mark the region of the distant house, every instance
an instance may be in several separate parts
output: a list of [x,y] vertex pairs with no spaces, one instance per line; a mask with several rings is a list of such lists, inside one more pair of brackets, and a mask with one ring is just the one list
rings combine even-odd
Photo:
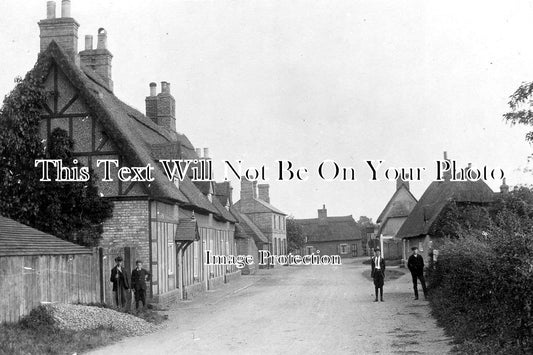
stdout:
[[[269,184],[259,184],[255,181],[250,181],[244,178],[241,181],[240,200],[233,205],[231,210],[236,212],[235,215],[239,221],[241,231],[239,235],[248,235],[249,244],[254,239],[255,246],[248,246],[249,249],[242,249],[239,251],[252,250],[268,250],[275,255],[283,255],[287,253],[286,220],[286,214],[275,207],[270,203]],[[244,247],[242,243],[240,247]]]
[[396,238],[397,233],[412,211],[417,203],[417,200],[410,191],[409,182],[398,179],[396,185],[396,190],[377,219],[379,226],[377,236],[381,236],[383,240],[383,257],[391,259],[397,259],[402,258],[403,252],[402,242],[400,238]]
[[0,299],[0,322],[15,322],[27,314],[35,307],[45,302],[82,303],[98,302],[100,298],[98,256],[89,248],[83,247],[42,232],[8,218],[0,216],[0,288],[2,292]]
[[396,238],[403,238],[403,258],[406,259],[414,246],[418,247],[426,262],[428,261],[428,251],[433,241],[437,239],[436,234],[436,224],[445,208],[450,202],[454,201],[459,205],[470,204],[487,205],[494,201],[495,194],[492,190],[483,180],[473,181],[451,181],[451,176],[448,174],[443,181],[435,181],[430,184],[414,208],[397,233]]
[[[257,225],[255,225],[249,217],[242,213],[233,205],[232,198],[232,189],[229,182],[223,182],[215,184],[215,196],[219,199],[220,203],[228,208],[230,212],[237,222],[235,226],[235,235],[236,251],[237,255],[251,255],[257,258],[258,254],[258,250],[270,250],[270,243],[268,238]],[[257,259],[254,264],[245,266],[242,270],[242,274],[255,274],[257,267]]]
[[304,219],[295,219],[295,222],[301,225],[307,237],[307,240],[304,248],[305,254],[310,254],[320,252],[321,255],[339,255],[343,258],[360,256],[364,255],[363,242],[363,237],[357,223],[351,215],[347,216],[334,216],[328,217],[325,204],[323,208],[318,210],[318,218]]

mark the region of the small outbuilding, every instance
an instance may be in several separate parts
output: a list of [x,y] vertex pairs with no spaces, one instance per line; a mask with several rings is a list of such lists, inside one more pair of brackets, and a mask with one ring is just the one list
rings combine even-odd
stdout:
[[89,248],[83,247],[42,232],[6,217],[0,216],[0,289],[2,293],[0,300],[0,322],[15,322],[41,304],[51,302],[74,303],[84,303],[100,301],[99,274],[98,256]]

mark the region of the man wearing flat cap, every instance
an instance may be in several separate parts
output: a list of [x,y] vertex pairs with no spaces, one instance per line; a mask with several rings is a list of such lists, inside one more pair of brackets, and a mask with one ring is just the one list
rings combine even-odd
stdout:
[[411,271],[414,292],[415,296],[415,300],[418,300],[418,287],[417,282],[419,278],[423,291],[425,299],[427,299],[427,290],[425,282],[424,273],[424,261],[422,256],[418,252],[418,247],[412,247],[413,254],[409,257],[408,262],[408,269]]
[[127,300],[127,292],[130,287],[129,284],[129,276],[123,266],[123,260],[121,256],[117,256],[115,260],[116,265],[112,268],[110,281],[113,283],[113,291],[115,294],[115,302],[118,307],[125,307]]

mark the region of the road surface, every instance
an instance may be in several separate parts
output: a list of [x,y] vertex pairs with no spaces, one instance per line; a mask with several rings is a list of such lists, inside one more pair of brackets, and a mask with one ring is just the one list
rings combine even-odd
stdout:
[[449,340],[430,316],[428,302],[413,300],[409,274],[385,283],[384,302],[374,303],[373,285],[362,273],[371,266],[361,264],[363,259],[343,260],[342,266],[315,266],[277,267],[272,270],[260,270],[258,274],[245,276],[216,290],[210,291],[195,300],[180,302],[169,311],[169,320],[165,328],[155,333],[140,337],[126,339],[116,344],[97,350],[94,354],[284,354],[446,354],[450,349]]

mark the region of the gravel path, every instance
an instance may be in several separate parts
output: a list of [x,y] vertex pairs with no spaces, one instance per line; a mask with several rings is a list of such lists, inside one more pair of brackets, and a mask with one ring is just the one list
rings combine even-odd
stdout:
[[360,259],[343,261],[343,266],[319,266],[279,267],[273,270],[260,270],[259,274],[243,277],[236,282],[227,284],[192,301],[180,302],[170,311],[168,325],[165,329],[149,335],[132,338],[98,350],[93,354],[174,354],[178,351],[184,354],[415,354],[447,354],[451,348],[449,341],[430,315],[427,301],[413,301],[410,276],[407,274],[394,281],[386,281],[384,289],[385,302],[373,302],[373,283],[362,275],[370,266],[362,264]]
[[66,329],[77,330],[94,329],[100,327],[110,327],[115,329],[128,336],[142,335],[159,329],[157,326],[133,315],[116,311],[112,309],[82,305],[68,304],[59,304],[54,304],[48,305],[49,309],[59,328]]

